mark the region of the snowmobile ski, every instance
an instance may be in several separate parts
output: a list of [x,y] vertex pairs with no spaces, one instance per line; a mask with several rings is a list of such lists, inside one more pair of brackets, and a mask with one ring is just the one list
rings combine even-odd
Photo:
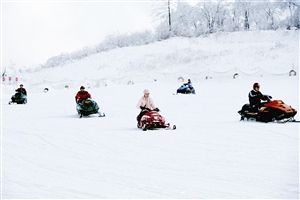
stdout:
[[106,116],[105,113],[100,113],[99,111],[98,115],[99,113],[98,117],[105,117]]
[[158,129],[165,130],[173,130],[177,129],[176,125],[170,126],[163,128],[152,128],[148,126],[144,125],[140,128],[144,131],[151,130],[160,130]]
[[281,123],[294,122],[299,123],[300,121],[298,120],[293,119],[295,118],[288,118],[290,119],[280,120],[274,122]]

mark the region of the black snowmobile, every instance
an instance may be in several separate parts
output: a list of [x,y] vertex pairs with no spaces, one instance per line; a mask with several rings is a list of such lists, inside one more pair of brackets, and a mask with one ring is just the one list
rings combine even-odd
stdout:
[[80,116],[80,118],[84,116],[87,116],[93,114],[99,114],[99,117],[103,117],[106,115],[103,113],[99,112],[99,107],[97,103],[94,100],[90,99],[86,99],[77,104],[76,108],[78,113]]
[[195,90],[194,87],[190,86],[186,84],[181,85],[177,90],[177,93],[186,94],[195,94]]
[[27,95],[24,94],[20,92],[16,92],[11,98],[11,102],[10,100],[9,104],[13,103],[22,104],[26,104],[27,102]]
[[258,110],[258,111],[251,108],[250,104],[247,104],[243,105],[242,109],[238,112],[241,116],[241,120],[246,120],[244,119],[250,120],[254,120],[262,122],[296,122],[294,118],[294,116],[298,113],[295,109],[290,106],[286,104],[281,100],[271,100],[272,96],[264,95],[264,101],[261,105],[261,106]]

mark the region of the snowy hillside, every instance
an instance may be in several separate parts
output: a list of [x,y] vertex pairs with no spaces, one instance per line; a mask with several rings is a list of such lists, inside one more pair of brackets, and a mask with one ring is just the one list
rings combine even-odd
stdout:
[[[241,121],[237,111],[249,100],[247,96],[254,82],[259,82],[263,93],[272,95],[274,99],[281,99],[299,111],[299,76],[287,76],[292,67],[299,73],[299,31],[280,32],[266,31],[268,32],[225,33],[215,34],[200,38],[175,38],[143,46],[118,49],[88,57],[80,61],[57,67],[24,74],[22,78],[28,93],[28,103],[24,105],[7,105],[17,85],[3,85],[3,92],[1,97],[2,115],[2,137],[3,197],[8,199],[35,198],[45,199],[50,198],[199,198],[254,198],[299,199],[299,123],[263,123],[251,121]],[[155,103],[169,122],[177,125],[177,130],[151,130],[144,132],[136,127],[136,117],[139,111],[135,106],[144,88],[149,88]],[[79,85],[89,85],[88,90],[99,104],[101,111],[106,112],[106,117],[91,116],[80,119],[77,114],[74,98]],[[196,91],[196,95],[172,95],[181,84],[177,79],[181,76],[192,79]],[[241,75],[236,79],[231,78],[235,72]],[[45,87],[51,88],[46,94],[41,90]],[[213,78],[206,80],[206,75]],[[127,84],[131,80],[135,84]]]
[[180,76],[192,78],[194,80],[202,80],[209,75],[213,77],[220,76],[231,79],[234,73],[238,73],[243,76],[256,75],[287,75],[292,68],[299,69],[299,31],[259,31],[254,32],[217,33],[206,36],[208,37],[188,38],[174,38],[164,41],[142,46],[121,48],[93,55],[66,65],[42,70],[38,72],[21,75],[22,79],[31,84],[57,84],[61,83],[70,85],[78,83],[88,83],[92,86],[96,86],[114,83],[126,84],[130,81],[136,82],[153,81],[153,79],[162,80],[169,78],[173,80]]

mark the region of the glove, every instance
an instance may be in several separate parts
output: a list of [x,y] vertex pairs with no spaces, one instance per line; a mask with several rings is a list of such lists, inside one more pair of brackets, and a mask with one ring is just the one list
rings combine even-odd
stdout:
[[157,108],[155,108],[154,111],[158,112],[161,111]]

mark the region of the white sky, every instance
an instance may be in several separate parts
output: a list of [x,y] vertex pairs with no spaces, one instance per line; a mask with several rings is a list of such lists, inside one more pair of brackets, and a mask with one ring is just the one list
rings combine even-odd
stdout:
[[21,68],[19,67],[34,65],[44,63],[49,57],[57,55],[63,52],[69,52],[74,51],[86,46],[91,46],[100,43],[106,35],[112,34],[133,32],[137,31],[150,30],[153,28],[153,22],[151,18],[151,3],[143,1],[76,1],[45,1],[40,0],[36,1],[14,1],[4,0],[2,3],[2,31],[2,40],[1,44],[2,50],[2,62],[3,66]]

